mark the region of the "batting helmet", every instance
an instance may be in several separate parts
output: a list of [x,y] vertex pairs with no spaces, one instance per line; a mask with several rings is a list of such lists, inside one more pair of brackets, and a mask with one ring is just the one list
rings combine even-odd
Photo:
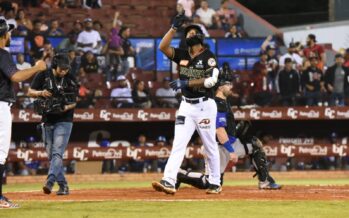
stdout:
[[8,24],[6,20],[7,19],[1,18],[0,19],[0,37],[4,36],[6,33],[11,31],[16,27],[12,24]]

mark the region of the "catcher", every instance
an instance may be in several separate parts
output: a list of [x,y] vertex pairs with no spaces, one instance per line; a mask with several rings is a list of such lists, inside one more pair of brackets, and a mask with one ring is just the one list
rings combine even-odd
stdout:
[[[242,158],[248,155],[250,159],[259,181],[258,185],[259,189],[270,189],[274,190],[281,189],[282,186],[277,184],[269,174],[266,155],[263,149],[263,144],[257,137],[248,135],[247,132],[251,125],[250,121],[241,121],[236,125],[233,113],[231,109],[231,106],[227,100],[227,97],[233,94],[232,89],[232,74],[223,72],[217,87],[215,98],[218,110],[216,122],[216,134],[219,146],[220,160],[221,184],[223,186],[223,178],[225,169],[231,159],[235,164],[239,158]],[[189,172],[180,168],[177,178],[176,189],[178,189],[181,183],[189,184],[200,189],[206,189],[209,185],[207,178],[207,172],[204,174],[196,172]],[[205,159],[206,170],[207,168],[208,170],[206,158]]]

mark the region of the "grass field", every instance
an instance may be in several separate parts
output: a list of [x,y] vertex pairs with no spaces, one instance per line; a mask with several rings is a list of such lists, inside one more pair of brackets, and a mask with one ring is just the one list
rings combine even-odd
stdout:
[[[327,217],[349,217],[349,201],[313,201],[277,200],[275,201],[265,200],[171,200],[167,201],[163,200],[138,200],[116,201],[112,200],[104,201],[70,201],[69,199],[65,201],[20,201],[21,209],[4,210],[0,210],[0,218],[55,218],[53,217],[66,218],[74,217],[85,218],[130,217],[152,218],[159,217],[163,218],[168,217],[198,217],[203,218],[208,217],[212,218],[221,217],[266,217],[271,218],[276,217],[280,218],[309,217],[314,217],[318,218]],[[91,189],[110,189],[131,188],[135,187],[140,188],[149,188],[151,181],[129,182],[100,182],[73,184],[70,186],[72,190]],[[322,186],[329,185],[349,185],[349,179],[341,178],[343,179],[282,179],[278,181],[284,185],[318,185]],[[11,184],[4,187],[5,192],[10,192],[40,190],[42,184]],[[225,186],[249,186],[257,184],[255,180],[233,180],[225,182]]]

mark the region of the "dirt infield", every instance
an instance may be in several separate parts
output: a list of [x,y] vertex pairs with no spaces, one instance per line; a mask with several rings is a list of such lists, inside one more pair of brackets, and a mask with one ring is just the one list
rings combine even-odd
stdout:
[[36,200],[43,201],[92,201],[115,200],[134,200],[155,201],[198,200],[279,200],[349,200],[349,186],[289,186],[285,187],[281,190],[258,190],[256,187],[244,186],[238,187],[224,187],[222,193],[218,195],[209,195],[205,194],[204,190],[199,190],[194,188],[188,187],[181,188],[175,195],[167,195],[163,193],[156,192],[151,188],[106,189],[90,190],[72,190],[70,196],[56,196],[53,192],[50,196],[45,195],[40,192],[28,192],[8,193],[7,196],[11,199],[17,201],[32,201]]
[[[288,185],[283,187],[282,190],[259,190],[254,186],[224,186],[222,194],[216,195],[207,195],[204,190],[200,190],[190,187],[183,187],[174,195],[168,195],[154,191],[151,187],[151,181],[157,181],[163,174],[127,174],[121,175],[115,174],[99,175],[70,175],[66,177],[71,184],[86,182],[116,182],[120,181],[127,182],[149,182],[149,188],[127,188],[72,190],[70,196],[56,196],[54,192],[50,195],[44,195],[40,190],[29,192],[10,192],[5,195],[15,201],[85,201],[124,200],[155,201],[165,201],[218,200],[312,200],[349,200],[349,185],[339,186],[330,185],[310,186],[294,186]],[[345,179],[349,178],[349,171],[315,171],[310,172],[282,172],[284,173],[273,172],[274,178],[279,179],[323,179]],[[37,182],[45,181],[45,177],[41,176],[36,176],[32,177],[9,177],[9,184],[15,184]],[[225,176],[226,181],[240,179],[251,179],[253,174],[250,172],[244,172],[240,173],[227,173]]]

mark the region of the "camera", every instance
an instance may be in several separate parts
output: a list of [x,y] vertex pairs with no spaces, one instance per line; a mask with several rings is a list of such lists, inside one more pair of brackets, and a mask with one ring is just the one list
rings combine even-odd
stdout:
[[41,97],[34,101],[34,110],[37,114],[41,115],[46,114],[55,114],[62,113],[64,110],[64,106],[66,105],[75,103],[76,99],[76,95],[74,92],[70,93],[66,93],[62,91],[62,90],[56,93],[53,92],[53,90],[49,90],[53,95],[53,96],[49,98],[45,98]]

